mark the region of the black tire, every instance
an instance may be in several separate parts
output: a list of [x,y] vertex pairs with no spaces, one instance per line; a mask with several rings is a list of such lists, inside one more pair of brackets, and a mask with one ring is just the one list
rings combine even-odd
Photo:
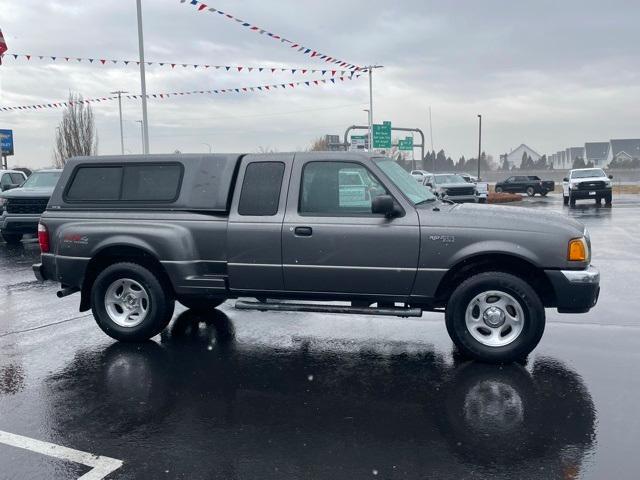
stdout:
[[544,197],[548,195],[547,194],[550,192],[547,190],[541,190],[540,195]]
[[531,197],[535,196],[535,189],[532,187],[530,186],[526,188],[526,194]]
[[575,207],[576,205],[576,198],[570,194],[572,193],[570,191],[569,194],[569,203],[571,207]]
[[607,206],[611,206],[612,204],[612,194],[610,193],[604,197],[605,199],[605,203]]
[[180,303],[189,309],[196,311],[203,312],[210,311],[216,308],[223,303],[227,299],[223,298],[183,298],[179,299]]
[[563,203],[565,206],[569,204],[569,197],[563,195]]
[[[508,363],[524,359],[535,348],[543,334],[545,326],[545,310],[539,297],[532,287],[526,282],[514,275],[502,272],[487,272],[474,275],[463,282],[455,289],[448,301],[445,313],[446,327],[452,340],[462,355],[478,360],[490,363]],[[487,291],[496,291],[503,292],[514,298],[522,310],[524,317],[522,330],[510,343],[500,346],[487,346],[474,338],[466,325],[465,316],[467,307],[476,296]]]
[[17,244],[21,241],[23,237],[23,233],[4,233],[4,231],[1,235],[4,240],[7,244],[13,245]]
[[[116,340],[128,342],[137,342],[147,340],[160,333],[168,324],[173,314],[175,302],[172,290],[155,272],[139,264],[127,262],[112,264],[102,271],[97,277],[92,287],[91,294],[91,306],[94,317],[99,327],[108,335]],[[113,320],[107,311],[105,304],[105,298],[108,288],[119,279],[131,279],[141,285],[148,298],[146,315],[140,323],[134,326],[121,326]]]
[[503,188],[500,186],[496,186],[495,188],[495,192],[497,193],[501,193],[503,192]]

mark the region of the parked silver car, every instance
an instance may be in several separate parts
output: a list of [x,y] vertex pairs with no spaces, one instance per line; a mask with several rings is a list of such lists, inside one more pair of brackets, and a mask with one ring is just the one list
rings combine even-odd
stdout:
[[478,199],[477,190],[475,184],[467,182],[461,175],[453,173],[443,173],[441,174],[431,174],[425,177],[423,184],[431,189],[436,196],[442,199],[453,201],[457,203],[470,202],[477,203]]

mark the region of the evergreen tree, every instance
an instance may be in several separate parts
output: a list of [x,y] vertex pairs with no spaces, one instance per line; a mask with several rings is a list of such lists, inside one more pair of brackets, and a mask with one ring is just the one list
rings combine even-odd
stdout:
[[572,168],[575,169],[581,168],[585,168],[587,166],[586,165],[582,157],[576,157],[573,162]]

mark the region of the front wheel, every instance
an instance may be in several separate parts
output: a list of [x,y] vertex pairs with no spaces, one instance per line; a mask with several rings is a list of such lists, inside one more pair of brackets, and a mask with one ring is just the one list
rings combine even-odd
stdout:
[[454,291],[447,304],[445,314],[446,326],[452,340],[461,354],[482,361],[493,363],[508,363],[523,359],[535,348],[543,334],[545,326],[545,311],[539,296],[528,283],[511,274],[500,272],[488,272],[475,275],[461,283]]
[[133,342],[146,340],[160,333],[168,325],[173,313],[175,303],[173,293],[170,288],[151,270],[141,265],[127,262],[112,264],[102,271],[97,277],[92,287],[91,294],[91,304],[94,317],[99,327],[108,335],[116,340]]
[[569,204],[569,197],[563,195],[563,203],[565,206]]
[[571,207],[575,207],[576,205],[576,199],[569,191],[569,203]]
[[15,245],[19,243],[23,237],[23,234],[19,233],[6,233],[2,232],[2,237],[6,243],[11,245]]
[[526,194],[531,197],[533,197],[535,194],[535,190],[532,186],[526,188]]

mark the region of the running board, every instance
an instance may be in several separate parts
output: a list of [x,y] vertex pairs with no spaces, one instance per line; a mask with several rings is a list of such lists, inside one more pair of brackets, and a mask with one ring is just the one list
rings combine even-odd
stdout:
[[244,310],[273,311],[304,312],[333,313],[338,314],[382,315],[388,316],[411,317],[421,317],[423,312],[421,308],[387,307],[383,308],[361,307],[357,307],[341,305],[302,303],[265,302],[238,300],[235,305],[235,309]]

